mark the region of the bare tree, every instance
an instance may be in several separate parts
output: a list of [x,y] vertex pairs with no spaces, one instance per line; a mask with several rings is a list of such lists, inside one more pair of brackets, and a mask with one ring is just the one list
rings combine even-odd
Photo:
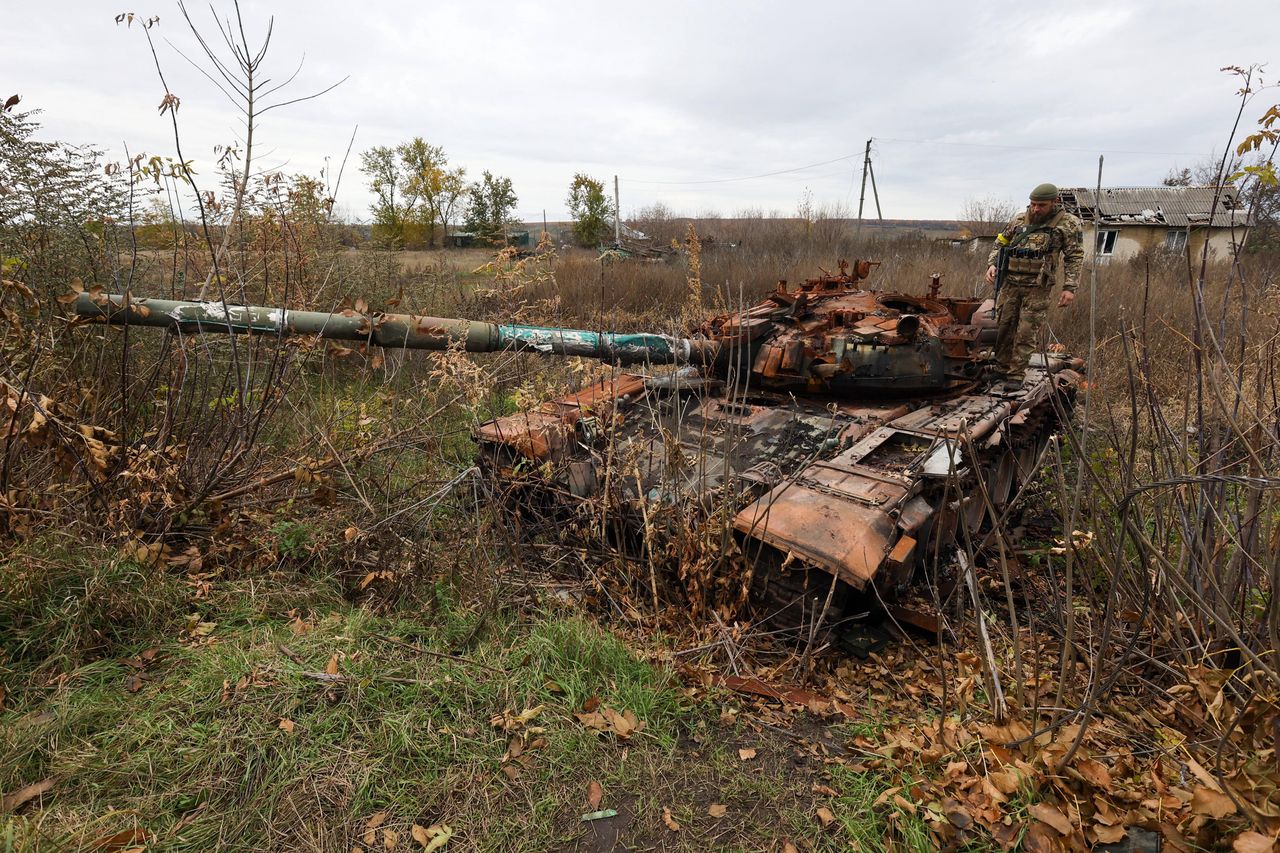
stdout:
[[[227,97],[241,114],[245,130],[242,151],[230,151],[225,161],[231,164],[238,154],[241,168],[231,170],[233,200],[230,221],[224,232],[221,244],[213,254],[213,265],[198,295],[203,300],[211,283],[220,275],[219,265],[229,248],[233,227],[241,227],[246,194],[252,172],[256,124],[261,116],[272,110],[318,97],[340,85],[346,78],[314,93],[294,98],[273,98],[293,81],[301,70],[302,63],[280,83],[264,76],[263,64],[268,54],[275,20],[270,18],[260,44],[255,47],[250,44],[238,1],[233,4],[234,18],[221,19],[211,7],[218,35],[230,58],[225,58],[215,42],[210,42],[193,20],[185,5],[179,1],[179,8],[208,63],[205,67],[179,51],[181,55]],[[166,93],[161,112],[168,111],[173,118],[176,138],[178,99],[168,88],[152,43],[152,53]],[[158,19],[152,19],[143,25],[151,44],[150,29]],[[201,216],[207,222],[203,200],[196,194]],[[117,24],[125,17],[131,22],[132,16],[117,16]]]
[[964,204],[959,221],[962,226],[966,228],[975,236],[991,233],[1009,223],[1021,208],[1011,200],[992,196],[969,198]]

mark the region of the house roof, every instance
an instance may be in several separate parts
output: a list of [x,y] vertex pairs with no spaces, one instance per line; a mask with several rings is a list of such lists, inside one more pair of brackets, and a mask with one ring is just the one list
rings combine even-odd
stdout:
[[1210,225],[1216,227],[1247,226],[1253,224],[1246,206],[1242,204],[1237,187],[1190,186],[1176,187],[1125,187],[1103,188],[1099,194],[1092,188],[1067,188],[1059,192],[1066,209],[1087,221],[1097,220],[1104,224],[1129,224],[1162,226],[1178,228]]

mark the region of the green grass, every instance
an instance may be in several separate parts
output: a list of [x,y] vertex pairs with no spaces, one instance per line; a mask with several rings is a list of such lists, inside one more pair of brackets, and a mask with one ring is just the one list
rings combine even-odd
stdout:
[[0,564],[0,638],[4,638],[0,656],[0,677],[10,667],[34,662],[47,670],[62,670],[101,655],[112,654],[123,645],[158,637],[181,618],[181,582],[161,569],[144,567],[107,547],[83,547],[63,537],[47,535],[11,551]]
[[887,790],[904,783],[894,781],[879,773],[855,770],[837,764],[830,769],[832,787],[840,792],[831,807],[840,828],[845,849],[872,851],[884,849],[885,838],[895,838],[900,849],[925,853],[935,849],[935,844],[922,820],[891,802],[874,808],[875,801]]
[[[270,531],[279,559],[271,568],[223,573],[198,590],[175,569],[146,569],[108,549],[44,540],[0,562],[0,687],[0,791],[7,794],[49,778],[52,790],[0,819],[0,851],[79,850],[120,831],[142,830],[151,850],[362,850],[366,823],[383,812],[373,848],[383,849],[382,830],[398,833],[400,850],[411,849],[411,826],[448,823],[456,833],[449,850],[611,849],[614,838],[630,849],[743,850],[779,848],[784,837],[818,850],[841,850],[855,840],[874,851],[885,837],[911,842],[911,820],[890,826],[868,808],[891,781],[874,773],[855,776],[825,765],[818,753],[770,730],[720,715],[743,700],[731,694],[692,697],[670,671],[645,659],[659,656],[660,636],[633,647],[584,615],[531,604],[520,610],[476,603],[496,598],[461,585],[424,579],[394,607],[376,612],[352,604],[333,561],[300,557],[314,538],[305,521],[285,520]],[[645,727],[624,742],[588,729],[573,715],[595,700],[641,719]],[[541,707],[532,732],[513,735],[492,726],[491,717]],[[590,781],[600,782],[617,819],[584,824]],[[885,723],[877,714],[830,729],[836,740],[879,736]],[[823,804],[837,811],[839,826],[823,831],[814,813]],[[340,682],[315,679],[336,655]],[[813,792],[818,780],[842,792],[837,801]],[[675,833],[661,819],[666,807],[682,828]],[[714,802],[728,807],[724,818],[707,814]],[[526,750],[507,762],[513,738]],[[749,747],[758,754],[744,761],[737,750]]]
[[[193,642],[179,621],[165,637],[115,649],[113,655],[78,665],[47,688],[13,691],[0,720],[0,789],[9,792],[48,777],[55,786],[42,800],[0,820],[0,850],[75,850],[105,836],[135,827],[146,830],[153,850],[351,850],[372,814],[386,812],[385,828],[398,833],[406,850],[412,824],[448,823],[457,833],[450,849],[521,850],[573,848],[603,829],[583,824],[588,781],[600,781],[624,842],[634,848],[753,849],[774,843],[780,831],[821,835],[812,816],[811,779],[817,767],[793,764],[791,743],[720,723],[718,707],[688,698],[668,673],[640,659],[618,639],[586,619],[541,613],[491,612],[483,618],[438,593],[436,610],[380,616],[340,603],[323,590],[312,595],[313,628],[297,634],[281,608],[290,596],[259,596],[245,580],[215,591],[201,617],[217,624],[207,639]],[[530,725],[544,729],[525,740],[545,739],[510,776],[502,769],[511,736],[489,724],[493,715],[545,706]],[[612,708],[633,711],[646,725],[626,743],[588,730],[572,716],[593,696]],[[136,693],[129,689],[134,669],[127,661],[149,647],[159,649]],[[303,674],[321,671],[336,653],[343,682],[330,684]],[[449,655],[473,637],[461,660],[416,652],[402,643]],[[736,752],[744,744],[760,749],[759,759],[743,763]],[[660,820],[665,806],[684,827],[674,834]],[[706,807],[718,801],[731,809],[725,818],[711,818]],[[5,680],[13,684],[35,670],[10,667]],[[293,721],[292,733],[280,729],[281,719]]]

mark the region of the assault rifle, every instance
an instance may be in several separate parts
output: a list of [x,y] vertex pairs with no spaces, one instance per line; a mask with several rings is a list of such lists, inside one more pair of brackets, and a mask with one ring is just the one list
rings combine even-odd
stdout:
[[999,294],[1008,271],[1008,265],[1010,254],[1012,249],[1010,241],[1001,233],[996,236],[996,243],[998,251],[995,267],[996,271],[994,282],[993,300],[998,301]]

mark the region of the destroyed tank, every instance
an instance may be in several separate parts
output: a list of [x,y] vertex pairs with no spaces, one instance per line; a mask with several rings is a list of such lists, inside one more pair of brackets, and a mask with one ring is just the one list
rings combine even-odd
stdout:
[[655,334],[620,334],[396,314],[324,313],[200,302],[79,295],[75,310],[83,320],[226,333],[309,335],[396,348],[480,352],[515,350],[599,359],[621,365],[675,365],[665,371],[617,371],[604,380],[526,411],[484,422],[475,432],[482,467],[524,511],[570,519],[591,509],[590,527],[650,565],[665,552],[652,540],[697,527],[714,516],[732,537],[722,543],[725,558],[739,561],[761,615],[792,626],[816,610],[895,600],[929,559],[946,556],[966,529],[973,535],[1002,515],[1018,487],[1034,475],[1051,435],[1070,410],[1082,381],[1083,361],[1058,353],[1035,355],[1020,386],[987,379],[996,326],[990,301],[942,296],[936,274],[924,296],[863,287],[877,263],[858,261],[790,288],[784,280],[755,307],[713,317],[684,337]]

